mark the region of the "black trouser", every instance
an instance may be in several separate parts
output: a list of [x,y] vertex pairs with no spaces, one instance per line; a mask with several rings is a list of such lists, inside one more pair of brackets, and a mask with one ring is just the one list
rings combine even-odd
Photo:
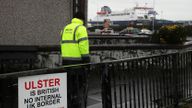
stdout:
[[[68,108],[85,108],[86,104],[86,98],[87,92],[86,94],[87,88],[87,76],[86,72],[87,73],[83,68],[84,67],[78,66],[74,66],[76,67],[72,67],[66,68],[65,72],[66,70],[67,74],[67,94],[68,104]],[[77,62],[75,61],[65,61],[67,60],[63,61],[63,65],[79,64],[82,62],[78,61]]]

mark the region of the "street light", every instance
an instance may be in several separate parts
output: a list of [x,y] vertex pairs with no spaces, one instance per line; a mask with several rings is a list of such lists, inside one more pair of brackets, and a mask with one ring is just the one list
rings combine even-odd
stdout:
[[153,0],[153,13],[154,11],[153,15],[152,26],[152,30],[154,33],[155,27],[155,19],[156,15],[155,8],[155,0]]

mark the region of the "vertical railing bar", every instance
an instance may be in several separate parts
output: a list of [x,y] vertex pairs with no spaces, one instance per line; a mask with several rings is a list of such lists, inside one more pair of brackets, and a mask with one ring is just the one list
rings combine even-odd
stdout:
[[187,72],[186,67],[187,69],[186,64],[187,60],[186,59],[186,52],[184,52],[184,91],[183,91],[185,95],[184,96],[183,98],[186,99],[187,97],[187,89],[188,91],[187,82]]
[[169,91],[171,80],[171,79],[170,75],[171,77],[170,72],[170,66],[169,61],[170,57],[169,54],[166,58],[166,65],[167,75],[166,79],[167,77],[166,84],[166,90],[167,102],[166,102],[169,107],[170,104],[170,96]]
[[138,104],[138,108],[140,108],[141,103],[140,102],[140,98],[141,100],[140,95],[141,97],[140,92],[140,83],[141,85],[140,80],[141,76],[140,72],[141,72],[139,64],[140,62],[140,60],[136,60],[135,63],[136,68],[135,66],[136,72],[135,71],[136,79],[137,85],[136,83],[137,87],[137,96],[138,100],[137,98]]
[[[175,105],[175,87],[176,89],[175,84],[176,83],[175,80],[176,82],[175,78],[176,80],[175,75],[176,77],[175,72],[176,67],[177,69],[179,68],[177,67],[176,66],[176,61],[179,61],[174,59],[176,59],[176,54],[172,54],[174,55],[171,55],[170,59],[171,67],[171,92],[170,90],[171,94],[171,99],[172,97],[171,102],[172,103],[170,104]],[[177,70],[177,71],[178,71],[179,70]]]
[[192,75],[191,77],[192,73],[191,75],[192,67],[192,55],[190,51],[189,53],[189,60],[188,58],[189,62],[189,65],[188,63],[189,69],[189,97],[191,97],[192,95],[191,96],[191,92],[192,88],[191,90],[192,87],[191,86],[192,82],[191,84],[192,80]]
[[[153,69],[153,100],[154,108],[156,108],[156,104],[158,100],[156,100],[160,97],[159,96],[158,94],[160,89],[159,90],[159,86],[158,81],[160,76],[159,75],[160,74],[159,71],[156,71],[159,70],[160,63],[159,62],[159,56],[158,58],[156,57],[157,58],[152,58],[153,67],[155,67],[155,69],[157,68],[157,70],[156,70]],[[159,77],[156,76],[158,75]]]
[[170,55],[168,55],[167,60],[167,64],[166,62],[168,72],[167,83],[167,104],[170,105],[171,103],[171,99],[170,96],[171,98],[170,94],[171,95],[169,91],[170,91],[172,81],[171,83],[171,74],[170,67],[171,69],[170,59]]
[[171,81],[171,79],[170,75],[171,77],[170,72],[170,67],[169,60],[170,56],[168,55],[166,58],[166,69],[168,73],[167,76],[166,84],[167,82],[166,87],[167,100],[167,104],[169,107],[170,103],[170,96],[169,92],[170,88],[169,90],[171,83],[170,85]]
[[184,80],[183,85],[183,92],[184,94],[182,98],[185,99],[187,97],[186,94],[187,87],[186,86],[186,79],[187,81],[186,74],[186,59],[185,58],[186,54],[187,53],[183,52],[183,69],[184,77],[183,82]]
[[113,66],[115,65],[113,62],[112,67],[112,72],[113,82],[114,94],[114,98],[115,108],[117,108],[117,100],[116,87],[116,76],[115,78],[116,74],[115,76],[116,71],[115,73],[116,69],[117,68]]
[[133,78],[132,82],[133,86],[133,105],[134,107],[132,108],[136,108],[136,94],[135,89],[136,91],[135,82],[135,77],[136,79],[135,73],[136,75],[135,68],[135,61],[132,61],[132,68]]
[[[162,73],[163,75],[162,68],[163,68],[162,65],[162,58],[160,57],[157,58],[157,64],[159,65],[155,66],[159,68],[156,70],[160,70],[155,72],[157,72],[155,76],[156,78],[155,77],[156,80],[155,85],[156,83],[157,95],[157,99],[156,97],[158,107],[160,107],[159,104],[160,101],[161,103],[163,95],[162,94],[162,90],[163,92],[162,87],[162,82],[161,84],[162,78]],[[157,77],[158,76],[160,77]]]
[[109,91],[107,92],[110,92],[110,95],[108,95],[109,100],[109,104],[108,108],[112,108],[113,103],[112,102],[112,80],[111,82],[112,78],[111,72],[112,70],[112,64],[107,65],[109,66],[108,77],[109,81],[108,85],[109,83],[108,88],[109,86]]
[[186,64],[187,74],[187,98],[189,98],[189,64],[188,66],[189,62],[189,57],[190,59],[189,54],[189,52],[187,52],[186,60]]
[[[175,100],[175,78],[176,80],[175,76],[176,76],[175,74],[175,70],[173,69],[176,69],[175,64],[176,64],[176,60],[174,59],[177,59],[173,57],[176,57],[176,54],[175,54],[171,56],[171,60],[170,60],[172,65],[171,70],[172,68],[171,72],[172,80],[172,92],[171,90],[172,96],[172,104],[174,104]],[[179,69],[179,67],[176,68]],[[178,70],[177,69],[177,71],[178,71]],[[177,72],[176,75],[177,73],[178,74]]]
[[[184,85],[183,87],[184,81],[185,80],[181,80],[184,78],[183,65],[184,64],[183,61],[184,63],[183,57],[183,53],[179,53],[178,56],[179,57],[181,57],[181,62],[177,62],[177,64],[180,68],[178,74],[176,74],[177,76],[177,83],[178,83],[177,87],[178,91],[177,89],[177,104],[179,104],[180,96],[184,96],[184,91],[183,93],[184,89]],[[181,87],[181,90],[178,89],[180,89]]]
[[127,86],[127,79],[126,81],[127,77],[127,66],[125,69],[125,63],[127,62],[123,62],[122,66],[123,64],[123,75],[124,89],[124,98],[125,104],[125,108],[127,108],[127,88],[126,90]]
[[180,75],[178,76],[180,80],[179,83],[181,80],[182,83],[180,85],[182,89],[183,90],[179,91],[179,98],[182,98],[180,96],[180,92],[183,92],[181,93],[183,98],[184,96],[185,98],[185,73],[184,66],[185,68],[184,56],[185,56],[183,52],[181,54],[181,67],[180,72],[181,76],[183,76],[181,78],[179,77]]
[[160,86],[161,90],[161,95],[162,93],[161,102],[161,107],[165,106],[165,98],[166,100],[165,93],[165,86],[164,88],[165,80],[165,62],[164,58],[166,57],[162,56],[161,59],[162,66],[161,69],[162,78],[160,79],[161,85],[160,83],[161,88]]
[[192,51],[189,52],[190,58],[189,57],[190,62],[189,67],[190,65],[189,69],[190,67],[190,72],[189,70],[190,76],[189,74],[190,78],[189,76],[190,80],[189,82],[191,83],[189,83],[190,87],[190,98],[192,95],[192,85],[191,87],[192,83]]
[[179,84],[176,83],[178,79],[176,78],[178,74],[180,68],[178,63],[180,62],[180,59],[175,60],[177,59],[175,58],[179,58],[178,54],[174,54],[174,56],[173,54],[171,59],[172,65],[172,83],[173,87],[172,94],[172,99],[173,97],[172,104],[174,104],[175,106],[176,96],[178,94],[174,94],[178,92],[174,92],[178,90],[176,88],[178,87],[175,87]]
[[[180,86],[182,82],[180,81],[181,77],[180,79],[181,76],[180,71],[181,73],[181,69],[182,63],[181,65],[182,61],[182,58],[181,54],[177,53],[178,54],[174,54],[173,57],[173,65],[174,67],[172,68],[176,70],[173,70],[174,82],[175,87],[174,90],[174,96],[175,94],[174,99],[174,107],[178,107],[179,101],[180,89],[179,91],[180,87],[182,89]],[[179,61],[180,59],[181,61]]]
[[160,85],[157,86],[157,90],[159,90],[160,95],[157,95],[158,105],[158,107],[162,107],[163,106],[164,98],[164,90],[163,86],[164,78],[164,57],[162,56],[159,57],[159,61],[160,69],[159,68],[160,72],[159,71],[157,75],[161,77],[158,77],[156,76],[158,80],[156,81],[160,81],[156,83]]
[[[182,52],[182,66],[181,73],[183,76],[184,77],[179,80],[183,82],[182,83],[181,85],[183,89],[181,90],[182,94],[183,94],[181,98],[185,98],[185,79],[186,81],[185,74],[185,54],[186,53]],[[179,97],[180,97],[180,96],[179,95]]]
[[155,76],[154,72],[154,68],[155,64],[154,66],[154,60],[153,59],[155,58],[151,58],[152,66],[153,67],[151,71],[151,75],[152,85],[152,107],[155,108],[156,107],[155,104],[154,100],[155,102],[155,80],[154,76],[155,78],[154,74]]
[[131,73],[132,69],[132,63],[131,62],[127,62],[127,65],[129,73],[128,79],[129,83],[129,88],[128,86],[129,90],[129,99],[130,103],[129,107],[132,108],[132,93],[133,95],[132,90],[132,81],[133,77],[132,76],[132,71]]
[[121,79],[122,73],[122,64],[120,62],[117,67],[118,69],[119,83],[119,94],[120,104],[120,108],[121,108],[123,107],[122,102],[123,104],[122,99],[122,84],[123,84]]
[[142,71],[141,72],[141,93],[142,99],[141,97],[142,101],[142,108],[145,108],[145,103],[144,98],[145,100],[144,92],[145,88],[144,90],[144,85],[146,88],[146,83],[145,79],[146,81],[145,74],[145,70],[144,66],[145,62],[145,59],[140,61],[140,66]]
[[187,65],[188,78],[188,98],[190,98],[190,52],[188,52],[187,55],[188,55],[187,60],[188,60]]
[[171,90],[170,93],[170,99],[171,97],[170,103],[173,104],[174,104],[174,74],[173,71],[174,67],[173,63],[174,65],[173,60],[173,56],[172,54],[169,58],[170,70],[171,68],[170,73],[170,80],[171,84],[170,87],[171,85],[170,90]]
[[[89,65],[87,68],[85,75],[86,75],[85,78],[86,76],[85,83],[86,83],[85,88],[85,95],[86,95],[84,99],[85,101],[84,102],[85,108],[87,105],[88,93],[89,89],[88,91],[89,87],[89,83],[88,85],[89,77],[91,70],[92,65]],[[86,99],[87,100],[85,100],[85,99]]]
[[[157,103],[157,107],[161,107],[161,105],[163,101],[163,96],[164,98],[163,93],[163,67],[164,69],[163,64],[163,56],[159,56],[161,57],[158,57],[158,61],[159,67],[158,67],[160,71],[155,75],[157,83],[156,81],[156,86],[157,92],[159,89],[159,94],[158,96],[158,92],[156,96]],[[157,77],[158,76],[160,77]]]
[[167,82],[168,76],[167,63],[167,55],[163,57],[164,59],[163,58],[164,62],[164,77],[163,75],[164,79],[163,81],[164,81],[163,87],[164,91],[164,106],[168,107],[167,106]]
[[151,60],[151,58],[148,59],[149,67],[149,75],[150,73],[149,82],[149,89],[150,93],[149,91],[150,104],[150,108],[154,108],[153,105],[153,100],[152,95],[153,97],[152,93],[153,95],[153,88],[152,84],[153,86],[152,82],[153,84],[152,79],[152,69],[151,68],[153,67],[150,62]]
[[188,80],[189,82],[189,78],[188,75],[189,77],[188,66],[188,59],[189,55],[188,57],[188,52],[186,52],[186,56],[185,61],[186,59],[185,63],[186,61],[186,68],[185,66],[186,70],[186,84],[187,88],[186,93],[186,98],[188,98],[189,94],[189,85]]
[[188,62],[189,64],[188,59],[189,59],[188,52],[186,52],[185,63],[186,61],[185,69],[186,67],[186,84],[187,88],[186,93],[186,98],[190,97],[189,96],[189,73],[188,69],[189,71],[188,66]]
[[185,98],[186,93],[185,92],[185,85],[186,79],[185,66],[185,53],[183,51],[182,55],[183,53],[183,64],[182,62],[183,66],[182,69],[183,73],[182,71],[183,75],[183,79],[180,80],[183,80],[183,85],[182,83],[183,87],[183,91],[182,89],[183,94],[182,98]]
[[190,56],[190,52],[186,53],[188,54],[187,61],[188,59],[187,65],[188,77],[188,98],[190,98],[190,61],[191,57]]
[[166,64],[167,58],[166,60],[167,56],[163,56],[163,66],[164,64],[163,68],[164,66],[163,73],[163,92],[164,94],[163,101],[164,99],[163,103],[164,105],[163,106],[167,107],[167,97],[166,88],[167,90],[166,86],[167,84],[166,83],[168,75],[167,66],[167,62]]
[[166,105],[169,106],[170,105],[169,100],[169,95],[171,94],[169,94],[170,80],[170,76],[169,63],[169,56],[170,55],[166,56],[166,64],[165,62],[167,72],[166,79],[166,91],[165,89],[166,93],[166,97],[167,101],[166,99]]
[[[8,102],[12,103],[11,107],[14,108],[16,104],[14,102],[15,98],[18,97],[18,93],[14,93],[16,92],[12,90],[17,88],[19,88],[15,86],[18,85],[17,81],[18,80],[14,78],[10,78],[11,82],[11,86],[10,89],[12,89],[11,92],[11,98],[10,96],[11,100]],[[17,85],[12,85],[15,84]],[[16,95],[15,96],[15,94],[16,94]]]
[[145,81],[146,79],[145,84],[146,84],[145,88],[146,100],[145,98],[146,102],[146,108],[149,108],[149,104],[150,100],[148,96],[148,94],[149,96],[148,91],[150,92],[149,85],[150,82],[149,77],[149,71],[148,73],[149,69],[148,71],[149,67],[149,64],[148,63],[149,59],[145,59],[144,65],[145,63],[146,65],[146,67],[144,75],[145,75]]
[[190,67],[191,60],[190,62],[191,59],[190,52],[188,52],[188,58],[187,56],[188,60],[188,67],[187,65],[188,69],[188,75],[189,73],[188,78],[188,84],[189,88],[187,89],[189,89],[188,92],[188,96],[190,99],[190,74],[191,76],[190,71],[191,70]]
[[164,56],[161,56],[161,61],[160,59],[161,63],[161,73],[160,71],[161,77],[160,82],[161,96],[161,100],[160,98],[161,102],[161,106],[160,107],[166,106],[165,105],[165,93],[164,95],[165,91],[164,87],[165,73],[165,67],[164,69],[165,65]]
[[186,98],[188,98],[189,94],[189,81],[188,83],[189,79],[188,64],[188,59],[189,55],[188,57],[188,52],[186,52],[185,60],[186,64],[185,66],[186,70],[186,88],[187,86],[186,93]]
[[187,60],[188,56],[188,53],[186,51],[185,56],[185,63],[186,77],[186,87],[187,85],[186,90],[186,98],[188,98],[188,93],[189,95],[188,91],[189,93],[189,87],[188,82],[189,78],[188,75],[189,77],[188,68],[188,58]]
[[154,66],[153,70],[154,68],[153,73],[153,93],[154,91],[153,95],[153,99],[154,107],[156,107],[156,105],[158,102],[161,95],[160,92],[161,91],[160,86],[161,75],[160,71],[161,73],[160,66],[161,66],[160,62],[160,58],[158,57],[154,57],[156,58],[152,58],[153,68]]
[[[182,89],[182,90],[178,92],[182,92],[182,97],[185,97],[185,91],[184,93],[185,89],[185,84],[184,86],[185,82],[185,76],[184,63],[184,53],[181,53],[182,57],[182,67],[180,73],[182,76],[183,77],[178,79],[180,79],[181,82],[182,80],[182,84],[180,86],[183,86],[181,87]],[[179,96],[180,98],[180,93]]]

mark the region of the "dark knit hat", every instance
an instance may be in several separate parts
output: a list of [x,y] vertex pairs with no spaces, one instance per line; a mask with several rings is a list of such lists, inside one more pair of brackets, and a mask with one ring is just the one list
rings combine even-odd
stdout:
[[76,18],[80,19],[84,21],[85,20],[85,16],[84,13],[80,12],[76,12],[74,15],[74,18]]

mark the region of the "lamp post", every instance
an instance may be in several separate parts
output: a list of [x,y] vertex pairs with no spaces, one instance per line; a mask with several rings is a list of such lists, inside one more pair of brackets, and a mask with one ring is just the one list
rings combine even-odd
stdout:
[[153,33],[155,29],[155,19],[156,15],[155,8],[155,0],[153,0],[153,16],[152,25],[152,29]]

